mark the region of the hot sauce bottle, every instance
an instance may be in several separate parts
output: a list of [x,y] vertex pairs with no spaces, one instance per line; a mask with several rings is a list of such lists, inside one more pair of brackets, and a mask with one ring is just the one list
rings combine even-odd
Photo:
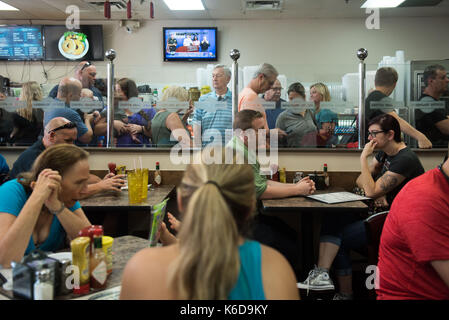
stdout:
[[103,289],[106,287],[107,273],[107,265],[106,256],[102,249],[102,236],[94,236],[94,250],[91,255],[90,262],[90,287],[94,289]]

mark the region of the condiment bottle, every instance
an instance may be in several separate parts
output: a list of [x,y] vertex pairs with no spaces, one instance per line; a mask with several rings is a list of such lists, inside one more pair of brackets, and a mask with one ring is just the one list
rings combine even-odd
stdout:
[[42,269],[35,272],[36,278],[36,280],[33,286],[33,294],[34,300],[53,300],[54,292],[54,285],[51,280],[50,275],[50,269]]
[[94,236],[94,250],[91,256],[90,261],[90,284],[91,288],[96,289],[103,289],[106,287],[107,273],[107,267],[106,256],[102,249],[102,237]]
[[303,179],[304,175],[303,172],[297,172],[296,171],[295,176],[293,180],[293,183],[296,183]]
[[73,294],[85,294],[89,293],[90,286],[89,282],[90,272],[89,266],[90,258],[90,237],[78,237],[71,241],[72,261],[73,266],[78,269],[79,283],[75,283],[75,287],[73,290]]
[[285,168],[281,168],[283,169],[280,169],[279,174],[279,182],[284,183],[286,183],[286,172]]
[[328,168],[326,163],[325,162],[323,170],[324,174],[324,180],[326,187],[329,187],[330,183],[329,181]]
[[160,171],[159,162],[156,162],[156,168],[154,177],[154,181],[155,187],[157,187],[161,185],[162,179]]

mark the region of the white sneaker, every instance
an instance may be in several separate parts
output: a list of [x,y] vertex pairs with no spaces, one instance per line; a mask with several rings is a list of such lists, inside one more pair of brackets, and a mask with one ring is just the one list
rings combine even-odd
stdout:
[[333,282],[330,278],[328,272],[325,271],[316,267],[309,272],[307,279],[303,282],[298,282],[296,286],[300,289],[314,290],[318,291],[331,290],[335,289]]
[[351,295],[344,294],[338,293],[336,293],[333,298],[333,300],[353,300],[353,296]]

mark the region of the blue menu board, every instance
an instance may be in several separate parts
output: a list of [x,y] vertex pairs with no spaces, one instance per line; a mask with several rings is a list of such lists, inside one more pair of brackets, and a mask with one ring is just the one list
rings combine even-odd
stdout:
[[7,60],[35,60],[44,59],[42,35],[42,30],[41,26],[0,26],[0,59]]

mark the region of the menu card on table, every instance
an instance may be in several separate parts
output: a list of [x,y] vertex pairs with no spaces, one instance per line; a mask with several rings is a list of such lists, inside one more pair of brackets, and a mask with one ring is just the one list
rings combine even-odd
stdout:
[[372,198],[362,196],[349,192],[334,192],[332,193],[322,194],[310,195],[306,197],[311,198],[329,204],[331,204],[347,202],[363,200],[368,200]]

